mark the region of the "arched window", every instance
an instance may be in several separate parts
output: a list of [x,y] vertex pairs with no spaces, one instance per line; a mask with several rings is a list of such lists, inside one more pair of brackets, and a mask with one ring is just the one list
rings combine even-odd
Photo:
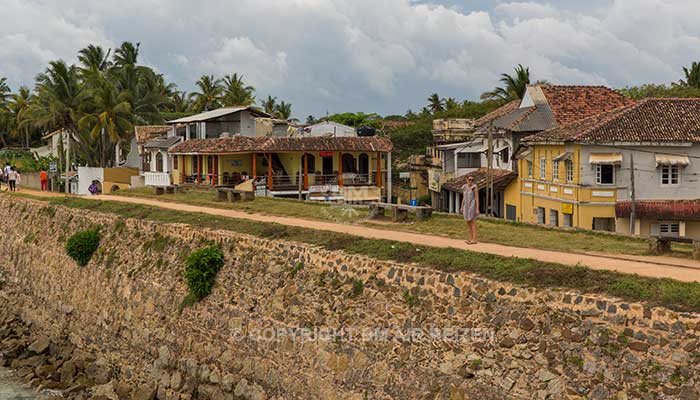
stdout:
[[361,154],[360,154],[358,158],[359,162],[359,174],[364,175],[368,175],[369,173],[369,157],[367,154],[363,153]]
[[163,156],[161,152],[158,152],[156,155],[156,171],[159,172],[163,172]]
[[343,172],[346,173],[356,173],[357,171],[356,158],[351,154],[346,153],[342,155],[342,162]]

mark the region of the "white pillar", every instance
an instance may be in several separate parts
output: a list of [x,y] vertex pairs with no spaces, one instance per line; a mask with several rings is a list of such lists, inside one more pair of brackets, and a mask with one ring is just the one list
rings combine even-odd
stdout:
[[177,135],[177,130],[176,125],[173,125],[171,130],[169,132],[168,137],[176,137]]
[[115,166],[118,167],[120,166],[121,160],[121,154],[120,143],[118,140],[115,145]]
[[448,213],[454,213],[454,193],[450,191],[447,191],[448,197]]
[[163,160],[163,171],[161,172],[169,172],[169,160],[168,153],[166,152],[161,152]]
[[190,125],[188,122],[186,125],[185,131],[186,129],[185,137],[186,135],[186,140],[190,140],[191,138]]
[[201,122],[201,131],[200,138],[205,139],[206,139],[207,135],[206,134],[206,122]]
[[387,203],[391,203],[392,193],[392,171],[391,152],[388,152],[386,157],[387,161],[387,177],[386,181],[387,189]]
[[157,152],[152,150],[150,152],[151,157],[150,160],[150,171],[153,172],[157,172],[157,165],[156,158]]

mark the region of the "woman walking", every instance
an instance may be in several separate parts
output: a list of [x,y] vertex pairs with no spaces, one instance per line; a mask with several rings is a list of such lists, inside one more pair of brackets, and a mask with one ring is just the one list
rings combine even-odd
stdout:
[[479,193],[477,185],[474,182],[474,177],[468,176],[466,184],[462,186],[462,202],[460,210],[470,229],[470,238],[467,242],[467,244],[473,244],[477,243],[477,235],[476,218],[479,213]]
[[10,168],[9,172],[7,175],[8,180],[9,190],[14,192],[16,189],[16,182],[18,177],[18,173],[17,172],[14,168]]

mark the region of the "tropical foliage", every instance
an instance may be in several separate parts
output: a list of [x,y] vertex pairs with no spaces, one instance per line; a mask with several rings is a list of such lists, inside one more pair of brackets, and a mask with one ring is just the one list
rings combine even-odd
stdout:
[[[515,100],[522,99],[527,89],[527,85],[531,83],[530,73],[530,69],[520,64],[515,68],[515,75],[501,74],[500,82],[504,85],[493,90],[485,92],[481,96],[481,100],[494,100],[504,102]],[[547,82],[543,80],[540,80],[535,83],[546,84]]]
[[622,93],[633,99],[653,98],[700,98],[700,62],[693,62],[690,67],[683,67],[682,69],[684,76],[678,83],[662,84],[647,84],[639,86],[629,87],[618,90]]

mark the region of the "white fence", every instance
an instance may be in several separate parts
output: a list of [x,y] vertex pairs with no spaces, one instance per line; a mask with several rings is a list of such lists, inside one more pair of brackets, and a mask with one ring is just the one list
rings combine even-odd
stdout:
[[157,172],[144,172],[145,181],[145,185],[147,186],[160,187],[164,187],[171,186],[171,177],[169,173]]

